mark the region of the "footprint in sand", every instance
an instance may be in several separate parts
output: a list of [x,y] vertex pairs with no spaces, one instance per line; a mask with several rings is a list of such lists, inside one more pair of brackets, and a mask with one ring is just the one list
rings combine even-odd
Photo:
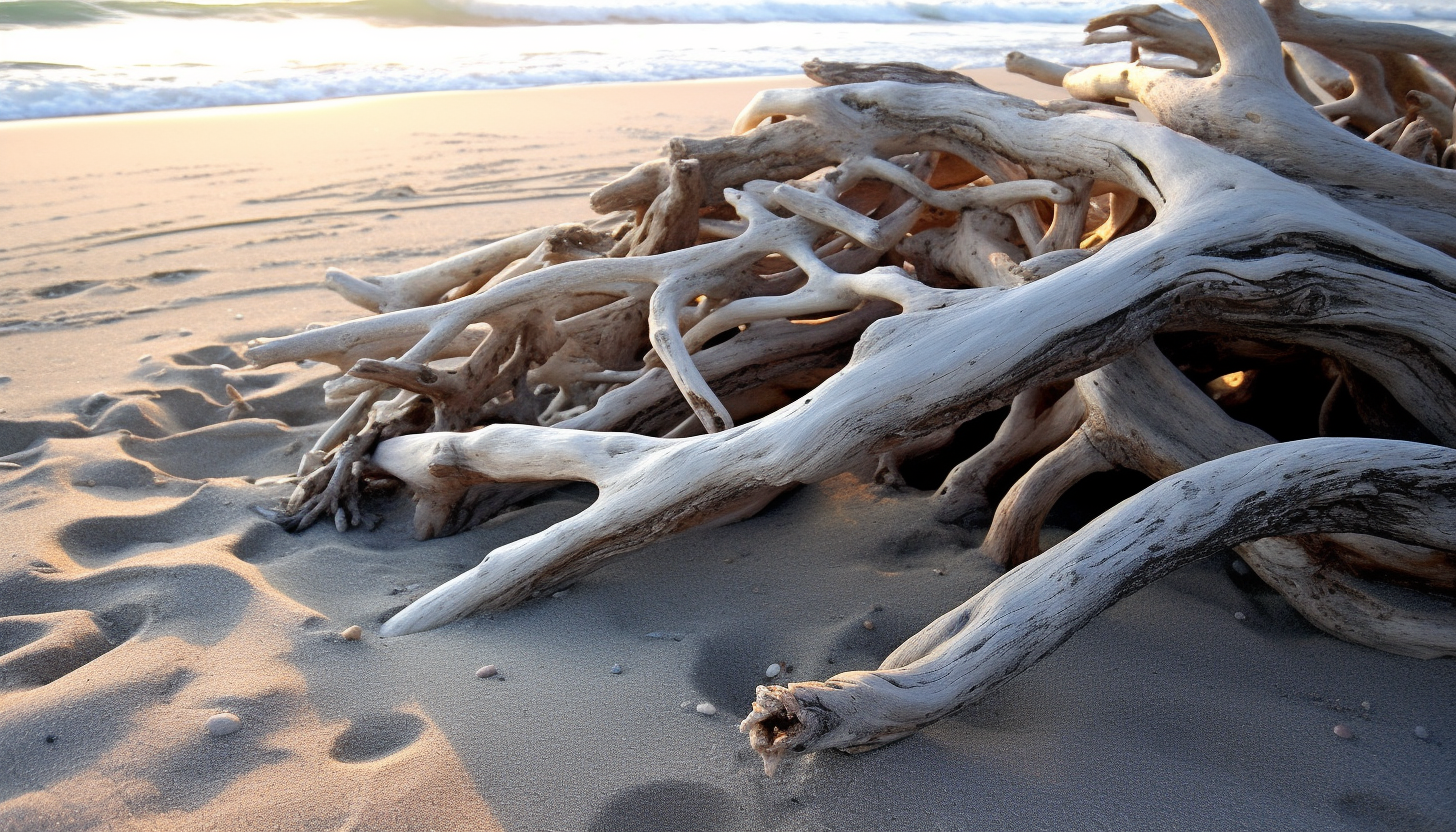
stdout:
[[733,832],[762,828],[752,822],[748,812],[725,791],[705,784],[670,780],[658,780],[617,792],[595,815],[587,828],[589,832],[634,832],[649,829],[659,832]]
[[158,511],[154,503],[138,504],[134,510],[113,514],[85,517],[62,526],[56,534],[56,541],[72,560],[83,567],[98,568],[147,552],[174,549],[214,541],[238,559],[256,564],[266,563],[297,551],[298,541],[279,526],[250,511],[242,510],[228,492],[213,486],[203,485],[191,494]]
[[390,711],[368,714],[355,718],[345,730],[334,739],[328,755],[339,762],[356,764],[375,761],[389,756],[409,746],[419,738],[426,728],[426,722],[418,715],[405,711]]
[[145,621],[145,610],[135,605],[123,605],[103,615],[77,609],[0,618],[0,693],[43,686],[65,676],[99,657],[129,637]]
[[102,281],[84,280],[75,280],[67,282],[38,288],[31,291],[32,296],[43,299],[54,299],[69,296],[86,290],[96,286],[102,285]]

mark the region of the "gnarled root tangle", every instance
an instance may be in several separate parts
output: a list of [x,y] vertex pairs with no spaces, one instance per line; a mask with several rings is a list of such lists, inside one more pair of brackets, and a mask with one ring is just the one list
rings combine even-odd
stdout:
[[[1307,13],[1291,0],[1185,0],[1198,21],[1139,6],[1093,21],[1094,41],[1130,40],[1133,63],[1076,70],[1013,55],[1011,67],[1063,85],[1077,99],[1036,104],[918,64],[806,64],[820,88],[761,92],[725,139],[685,140],[592,195],[603,220],[531,231],[411,272],[364,280],[331,270],[330,286],[378,315],[256,344],[247,355],[257,364],[306,359],[333,362],[346,373],[326,391],[347,409],[303,459],[287,522],[297,527],[331,515],[342,530],[364,519],[358,496],[371,479],[396,478],[414,493],[418,536],[454,533],[563,480],[595,483],[594,505],[542,532],[500,547],[384,624],[389,637],[436,627],[481,608],[502,608],[572,580],[611,556],[689,527],[746,518],[787,488],[849,471],[897,484],[902,460],[946,444],[961,424],[1009,406],[996,438],[952,471],[934,497],[942,522],[992,522],[982,551],[1012,570],[896,650],[878,670],[760,690],[744,728],[770,770],[791,753],[877,747],[968,704],[1051,650],[1107,605],[1187,560],[1230,547],[1316,626],[1345,639],[1410,656],[1456,655],[1456,540],[1456,478],[1456,171],[1451,170],[1452,39]],[[1081,478],[1118,467],[1159,480],[1044,555],[1038,533],[1053,503]],[[1193,61],[1179,70],[1140,59],[1153,50]],[[1163,124],[1140,123],[1118,102],[1136,99]],[[1025,468],[1003,498],[997,483]]]

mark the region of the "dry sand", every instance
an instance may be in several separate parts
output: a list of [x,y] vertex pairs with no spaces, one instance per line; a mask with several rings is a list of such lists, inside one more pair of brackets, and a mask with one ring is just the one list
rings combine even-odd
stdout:
[[[375,275],[415,266],[531,226],[589,217],[585,195],[677,135],[721,135],[756,88],[802,82],[801,78],[418,95],[299,105],[16,123],[0,126],[0,687],[0,829],[625,830],[1456,829],[1456,663],[1396,658],[1319,634],[1267,589],[1240,586],[1219,558],[1192,565],[1109,609],[1056,653],[980,704],[885,749],[857,756],[829,752],[794,762],[769,781],[736,729],[767,664],[785,663],[796,681],[874,665],[902,639],[998,575],[971,547],[980,535],[934,524],[923,492],[893,493],[841,478],[795,491],[749,522],[677,537],[615,561],[562,594],[416,636],[381,641],[379,621],[501,544],[575,512],[591,495],[575,489],[451,539],[413,542],[407,500],[396,500],[378,531],[285,533],[252,511],[288,491],[250,480],[285,473],[330,418],[317,391],[326,367],[247,369],[238,354],[246,340],[358,313],[320,285],[326,264]],[[228,383],[255,406],[251,417],[228,421]],[[222,711],[241,718],[235,734],[210,736],[206,721]],[[1055,92],[1014,78],[1033,98]],[[361,641],[335,635],[357,623]]]

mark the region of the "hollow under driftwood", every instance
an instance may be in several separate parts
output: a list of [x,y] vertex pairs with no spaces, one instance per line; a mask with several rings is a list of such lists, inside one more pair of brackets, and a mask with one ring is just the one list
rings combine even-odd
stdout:
[[[1145,5],[1094,19],[1091,41],[1133,43],[1134,62],[1075,70],[1013,54],[1007,66],[1062,85],[1077,99],[1036,104],[918,64],[806,64],[821,87],[760,93],[726,139],[683,141],[593,195],[598,222],[542,228],[404,274],[362,279],[331,269],[328,285],[376,315],[253,345],[251,361],[329,360],[347,374],[326,389],[346,410],[303,459],[282,522],[296,529],[328,516],[343,530],[366,520],[364,489],[375,478],[403,480],[415,497],[417,535],[451,534],[562,481],[594,482],[600,494],[592,506],[542,532],[501,547],[385,622],[381,634],[395,637],[442,625],[480,608],[505,607],[572,581],[608,558],[686,528],[747,518],[784,490],[850,470],[896,485],[902,460],[946,444],[961,424],[1010,405],[996,438],[953,470],[934,498],[942,522],[992,521],[982,552],[1013,569],[866,672],[760,690],[744,729],[770,772],[790,753],[876,747],[963,707],[1046,654],[1105,606],[1187,560],[1230,547],[1319,628],[1361,644],[1418,657],[1456,656],[1456,539],[1456,344],[1456,157],[1450,140],[1456,41],[1440,35],[1310,13],[1289,0],[1183,0],[1198,21]],[[1079,479],[1117,467],[1160,480],[1043,555],[1038,533],[1053,503]],[[1329,387],[1313,405],[1261,377],[1281,375]],[[1141,101],[1161,124],[1139,123],[1118,101]],[[999,501],[994,484],[1025,463],[1031,466]],[[1147,51],[1185,57],[1181,69],[1140,60]],[[1279,442],[1302,417],[1306,441]]]

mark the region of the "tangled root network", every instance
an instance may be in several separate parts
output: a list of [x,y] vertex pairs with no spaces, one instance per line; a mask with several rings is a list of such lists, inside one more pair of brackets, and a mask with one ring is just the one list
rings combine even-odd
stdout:
[[[743,728],[770,773],[788,756],[830,748],[865,750],[906,735],[975,700],[1038,660],[1114,601],[1188,561],[1229,547],[1316,627],[1353,642],[1416,657],[1456,655],[1456,531],[1456,143],[1452,144],[1456,40],[1407,25],[1369,23],[1305,10],[1294,0],[1181,0],[1196,18],[1142,5],[1092,20],[1089,42],[1129,42],[1131,62],[1073,69],[1013,52],[1008,68],[1063,87],[1071,98],[1038,104],[917,63],[805,65],[818,87],[759,93],[724,139],[683,140],[591,196],[599,220],[536,229],[410,272],[362,279],[330,269],[328,285],[375,315],[254,344],[247,356],[258,365],[306,359],[335,363],[345,374],[325,389],[345,412],[304,457],[280,521],[295,530],[329,517],[343,530],[366,520],[360,493],[379,480],[401,480],[413,494],[418,537],[453,534],[564,481],[593,482],[600,494],[589,508],[539,533],[503,546],[387,621],[386,637],[438,627],[480,608],[500,609],[573,580],[609,557],[697,525],[747,518],[788,488],[850,471],[896,486],[902,461],[947,445],[959,427],[986,413],[1005,413],[995,437],[953,469],[933,497],[941,522],[990,522],[981,552],[1010,570],[898,648],[876,669],[759,690]],[[1044,553],[1038,533],[1053,503],[1085,476],[1127,468],[1157,481]],[[1024,470],[1003,498],[997,482]]]

